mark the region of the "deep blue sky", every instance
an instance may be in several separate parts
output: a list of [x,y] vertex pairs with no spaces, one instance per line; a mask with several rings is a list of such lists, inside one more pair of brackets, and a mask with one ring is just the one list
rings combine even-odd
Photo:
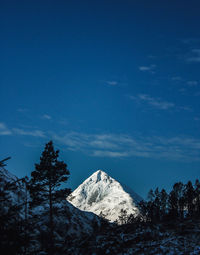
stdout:
[[46,143],[52,138],[56,148],[60,148],[60,158],[68,164],[71,173],[68,185],[73,188],[95,171],[101,169],[126,184],[145,198],[149,188],[162,187],[169,189],[174,182],[200,179],[200,110],[199,106],[200,94],[200,5],[199,1],[141,1],[121,1],[8,1],[0,1],[0,19],[1,29],[0,52],[1,56],[0,67],[0,110],[0,152],[1,158],[11,156],[7,169],[19,176],[30,175]]

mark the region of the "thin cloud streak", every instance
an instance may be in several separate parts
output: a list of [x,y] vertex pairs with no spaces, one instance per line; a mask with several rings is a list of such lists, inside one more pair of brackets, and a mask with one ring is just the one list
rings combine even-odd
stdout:
[[133,137],[128,135],[122,134],[87,134],[75,132],[72,132],[62,136],[55,134],[52,137],[55,141],[66,146],[68,150],[84,152],[91,156],[96,157],[122,158],[133,157],[161,159],[184,161],[200,161],[200,156],[199,152],[200,150],[200,140],[192,138],[182,137],[174,137],[168,138],[155,136],[153,137]]
[[18,108],[17,111],[21,113],[25,113],[29,111],[28,109],[24,108]]
[[138,67],[140,71],[145,72],[149,72],[153,74],[155,73],[155,71],[156,65],[154,64],[147,66],[140,66]]
[[14,135],[29,136],[41,138],[49,137],[60,145],[65,146],[67,150],[83,152],[93,157],[124,158],[133,157],[143,158],[162,159],[181,161],[200,161],[200,139],[196,139],[191,137],[179,136],[170,137],[152,136],[133,136],[125,134],[99,133],[93,134],[74,132],[69,132],[63,135],[49,131],[45,133],[44,131],[38,130],[29,130],[16,128],[8,129],[4,123],[0,122],[0,135]]
[[91,155],[91,156],[98,157],[103,157],[118,158],[125,157],[129,156],[127,152],[121,152],[109,151],[105,151],[95,150]]
[[118,82],[116,81],[106,81],[107,84],[111,86],[117,86],[118,84]]
[[17,128],[15,128],[9,129],[4,123],[0,122],[0,134],[1,136],[8,135],[20,135],[27,136],[40,137],[42,138],[46,137],[43,131],[39,130],[28,130]]
[[175,104],[171,102],[164,101],[159,98],[154,98],[149,95],[145,94],[140,94],[136,96],[129,96],[129,98],[138,102],[144,102],[156,108],[163,110],[167,110],[175,107]]
[[26,136],[40,137],[42,138],[46,137],[43,131],[39,130],[28,131],[23,129],[15,128],[12,129],[14,134]]
[[187,85],[191,87],[196,86],[198,85],[198,81],[194,81],[196,80],[192,81],[187,81]]
[[12,135],[12,131],[8,129],[6,125],[4,123],[0,122],[0,135],[3,136]]
[[46,114],[45,113],[42,117],[42,118],[47,120],[51,120],[52,118],[50,115]]
[[180,76],[174,76],[170,79],[173,81],[179,82],[185,80]]
[[[175,103],[162,100],[161,98],[155,98],[147,94],[140,94],[136,96],[128,95],[128,97],[132,100],[133,100],[137,103],[142,104],[146,104],[152,106],[154,108],[161,110],[170,110],[174,109],[174,110],[178,111],[182,110],[191,112],[194,110],[191,107],[187,106],[177,106]],[[182,90],[181,92],[183,92]]]
[[189,62],[193,62],[196,63],[194,62],[199,63],[200,61],[200,49],[192,49],[189,54],[186,58],[186,61]]

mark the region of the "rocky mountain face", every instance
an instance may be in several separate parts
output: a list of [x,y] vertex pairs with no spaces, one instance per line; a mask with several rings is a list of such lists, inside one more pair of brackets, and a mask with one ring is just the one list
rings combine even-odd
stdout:
[[136,217],[139,213],[137,206],[138,203],[142,198],[134,192],[129,188],[121,184],[113,178],[106,173],[100,170],[98,170],[88,178],[75,190],[67,197],[67,200],[73,205],[81,210],[86,211],[92,212],[98,215],[102,215],[111,222],[113,222],[117,220],[120,214],[122,209],[127,211],[127,215],[132,214]]

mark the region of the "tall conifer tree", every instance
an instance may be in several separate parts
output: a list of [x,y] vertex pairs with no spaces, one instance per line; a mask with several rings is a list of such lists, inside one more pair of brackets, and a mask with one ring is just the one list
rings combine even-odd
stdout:
[[186,204],[188,212],[188,216],[191,217],[193,216],[194,210],[194,204],[195,192],[191,181],[187,181],[189,182],[185,185],[185,196]]
[[40,163],[35,165],[35,170],[31,173],[30,188],[30,193],[32,200],[31,207],[41,206],[48,205],[49,223],[49,238],[50,243],[48,249],[48,254],[54,254],[55,245],[54,238],[54,219],[55,213],[56,203],[58,203],[63,199],[69,194],[69,189],[61,189],[59,188],[62,183],[67,181],[70,173],[67,168],[67,164],[62,161],[58,160],[59,155],[59,151],[54,149],[52,140],[46,144],[45,148],[40,158]]
[[196,199],[195,204],[195,211],[196,217],[198,217],[199,219],[200,215],[200,181],[197,179],[195,182],[195,201]]

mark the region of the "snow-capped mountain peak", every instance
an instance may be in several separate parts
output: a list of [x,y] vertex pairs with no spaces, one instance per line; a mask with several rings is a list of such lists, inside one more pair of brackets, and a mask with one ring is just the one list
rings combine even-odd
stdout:
[[67,200],[79,209],[92,212],[98,215],[103,214],[106,218],[112,222],[118,219],[119,215],[120,215],[121,209],[126,210],[128,214],[138,215],[139,211],[137,207],[137,204],[141,199],[137,194],[121,184],[102,170],[99,170],[95,172],[88,178],[74,191],[67,197]]

